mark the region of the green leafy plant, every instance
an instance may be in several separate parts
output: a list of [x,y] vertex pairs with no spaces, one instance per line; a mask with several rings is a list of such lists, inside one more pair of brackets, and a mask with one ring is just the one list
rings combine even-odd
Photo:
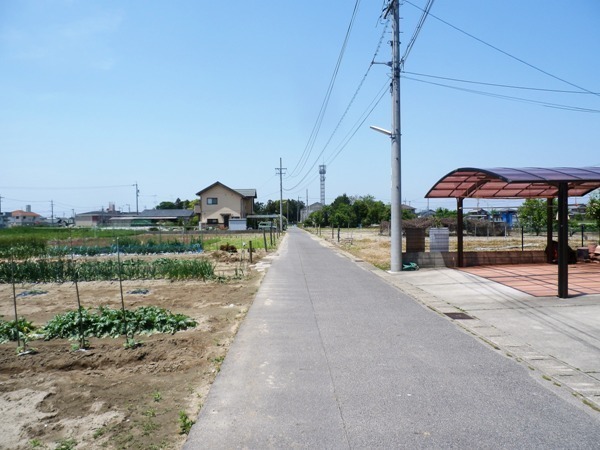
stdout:
[[32,449],[45,447],[43,443],[38,439],[33,439],[29,441],[29,444]]
[[76,447],[77,443],[78,442],[74,439],[70,438],[71,439],[63,439],[57,442],[57,447],[56,445],[55,450],[72,450]]
[[19,318],[15,327],[15,321],[6,321],[0,320],[0,343],[4,343],[10,341],[17,341],[17,337],[21,340],[29,340],[30,336],[37,328],[29,321],[24,318]]
[[94,439],[98,439],[102,437],[105,433],[106,432],[106,428],[104,427],[102,427],[94,431],[93,436]]
[[[194,326],[198,323],[189,317],[182,314],[175,314],[163,308],[152,306],[143,306],[131,311],[126,311],[127,335],[131,336],[135,334],[174,333]],[[87,337],[117,337],[123,334],[123,312],[119,309],[114,309],[106,307],[99,307],[95,312],[85,308],[81,308],[82,324],[83,333]],[[78,339],[79,333],[79,311],[69,311],[63,314],[56,315],[42,329],[44,336],[46,340],[58,338],[67,339]],[[129,348],[140,344],[128,338]]]
[[84,261],[78,262],[72,259],[64,259],[50,260],[44,259],[20,261],[16,263],[0,262],[0,283],[11,283],[14,278],[14,283],[27,283],[54,282],[59,283],[70,282],[75,279],[82,281],[108,281],[118,279],[120,273],[122,279],[168,279],[173,280],[196,279],[207,280],[215,278],[215,271],[216,263],[204,258],[188,260],[178,259],[160,258],[153,261],[135,260],[125,260],[120,263],[116,260],[94,261]]
[[194,425],[195,421],[194,421],[190,419],[185,411],[180,411],[179,414],[179,422],[180,430],[179,434],[189,434],[190,431],[192,426]]

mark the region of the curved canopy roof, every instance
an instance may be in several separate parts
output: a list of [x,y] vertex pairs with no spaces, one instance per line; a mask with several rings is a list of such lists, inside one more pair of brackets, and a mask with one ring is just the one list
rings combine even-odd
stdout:
[[425,197],[430,198],[552,198],[558,196],[558,186],[562,183],[568,183],[568,196],[583,196],[600,187],[600,167],[566,168],[533,168],[493,168],[489,169],[473,168],[459,168],[442,177],[430,190]]

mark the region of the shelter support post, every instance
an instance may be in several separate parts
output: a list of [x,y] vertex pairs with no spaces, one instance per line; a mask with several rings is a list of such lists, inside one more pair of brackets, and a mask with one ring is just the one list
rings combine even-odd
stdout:
[[558,221],[559,225],[558,230],[558,298],[568,298],[568,211],[568,183],[564,182],[559,183],[558,196]]
[[457,200],[457,258],[458,256],[457,265],[459,267],[464,267],[463,239],[463,198],[458,197]]
[[546,248],[547,250],[546,255],[548,264],[549,263],[553,262],[553,257],[551,249],[553,248],[552,241],[553,243],[553,222],[554,218],[553,211],[553,198],[548,198],[546,207],[547,213],[547,243]]

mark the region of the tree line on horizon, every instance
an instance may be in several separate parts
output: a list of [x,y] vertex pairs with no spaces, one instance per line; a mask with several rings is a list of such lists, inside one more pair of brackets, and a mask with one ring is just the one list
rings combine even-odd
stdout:
[[[349,196],[345,193],[335,198],[331,204],[323,206],[320,210],[312,212],[304,222],[306,226],[363,227],[378,225],[385,221],[390,221],[391,215],[391,205],[375,199],[373,195],[357,196]],[[546,199],[526,199],[517,210],[517,215],[522,226],[538,235],[546,229],[547,217]],[[576,215],[571,224],[572,228],[584,224],[592,229],[600,230],[600,191],[591,195],[586,206],[586,214]],[[303,201],[291,199],[283,199],[282,212],[290,223],[301,222],[301,212],[306,206]],[[269,200],[265,202],[254,202],[254,215],[278,215],[280,211],[280,200]],[[188,200],[182,200],[178,198],[173,202],[169,201],[160,202],[155,209],[193,209],[200,199]],[[436,219],[452,219],[457,217],[457,211],[439,207],[431,215]],[[411,210],[402,209],[402,220],[411,220],[417,217]],[[556,198],[553,203],[556,207]]]

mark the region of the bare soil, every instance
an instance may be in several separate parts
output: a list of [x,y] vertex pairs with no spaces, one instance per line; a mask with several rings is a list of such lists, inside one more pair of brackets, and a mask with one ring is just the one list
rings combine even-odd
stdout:
[[[91,349],[84,351],[71,350],[73,342],[65,340],[33,340],[29,346],[37,348],[37,353],[17,356],[15,343],[0,344],[0,449],[58,448],[115,449],[178,449],[184,442],[187,435],[181,433],[181,411],[194,421],[240,324],[251,304],[262,278],[262,273],[253,266],[241,265],[236,256],[216,251],[212,256],[219,264],[217,273],[227,275],[243,267],[244,278],[222,282],[183,281],[175,282],[160,280],[123,282],[126,307],[132,309],[145,305],[157,306],[188,315],[199,323],[195,328],[177,333],[135,337],[144,344],[134,349],[124,349],[124,338],[91,339]],[[17,285],[16,294],[33,289],[47,293],[17,298],[18,315],[40,326],[57,314],[78,308],[74,284],[56,284]],[[81,301],[84,307],[110,306],[118,309],[121,301],[119,282],[81,282],[79,286]],[[0,314],[6,321],[14,318],[12,285],[0,285]],[[135,289],[148,289],[148,294],[132,294]]]
[[[342,248],[357,257],[363,259],[384,270],[388,270],[390,266],[390,237],[385,234],[380,234],[378,228],[349,229],[340,229],[339,240],[337,229],[332,232],[331,228],[320,230],[320,236],[329,242]],[[538,236],[527,234],[523,238],[518,231],[506,236],[464,236],[464,251],[489,251],[514,250],[544,250],[548,241],[545,234]],[[580,232],[569,237],[569,246],[574,249],[580,247],[582,238]],[[584,233],[584,247],[593,242],[599,243],[598,233]],[[449,251],[457,251],[457,240],[456,235],[451,235],[449,241]],[[429,251],[429,238],[425,237],[425,251]],[[307,228],[312,233],[319,234],[318,230]],[[402,249],[406,249],[406,240],[404,236]]]

